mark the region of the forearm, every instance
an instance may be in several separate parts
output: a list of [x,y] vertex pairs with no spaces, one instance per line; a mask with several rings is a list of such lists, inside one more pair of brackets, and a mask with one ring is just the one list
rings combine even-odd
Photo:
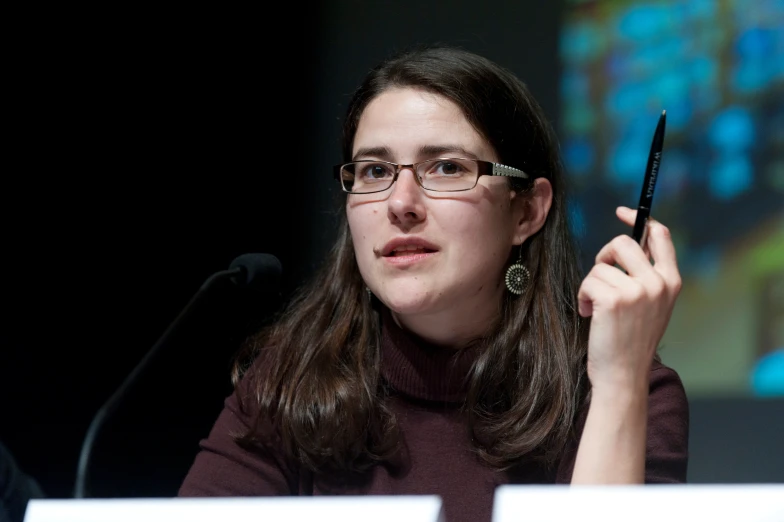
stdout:
[[648,391],[646,382],[645,387],[639,386],[635,389],[607,390],[594,389],[584,429],[579,445],[571,484],[640,484],[645,482],[645,464]]

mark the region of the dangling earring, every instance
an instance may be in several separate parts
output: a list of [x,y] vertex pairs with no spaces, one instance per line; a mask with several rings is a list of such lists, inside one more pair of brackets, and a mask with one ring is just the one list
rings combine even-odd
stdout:
[[508,267],[505,278],[506,287],[511,292],[517,295],[521,295],[527,287],[530,281],[530,272],[522,263],[522,244],[517,262]]

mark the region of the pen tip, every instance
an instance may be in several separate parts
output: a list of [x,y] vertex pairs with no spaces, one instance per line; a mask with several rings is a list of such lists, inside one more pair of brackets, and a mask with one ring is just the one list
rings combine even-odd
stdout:
[[662,110],[662,116],[666,116],[666,110]]

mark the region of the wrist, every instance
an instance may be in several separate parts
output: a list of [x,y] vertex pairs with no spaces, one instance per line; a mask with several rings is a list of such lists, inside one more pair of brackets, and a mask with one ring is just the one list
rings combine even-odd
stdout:
[[650,374],[651,364],[647,364],[634,367],[612,367],[600,370],[594,369],[592,373],[589,366],[589,377],[591,382],[591,386],[595,393],[601,393],[611,396],[617,394],[642,394],[647,396],[649,388]]
[[591,398],[591,404],[605,405],[614,409],[621,407],[639,407],[640,403],[647,405],[649,389],[649,384],[647,380],[643,381],[639,380],[620,380],[606,381],[592,385]]

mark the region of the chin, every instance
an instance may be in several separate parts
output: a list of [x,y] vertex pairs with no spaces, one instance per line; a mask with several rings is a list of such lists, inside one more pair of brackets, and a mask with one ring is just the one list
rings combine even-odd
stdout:
[[377,294],[376,297],[392,311],[398,314],[404,315],[415,314],[422,314],[432,310],[436,305],[432,297],[433,293],[421,290],[407,289],[397,289],[389,291],[388,289]]

